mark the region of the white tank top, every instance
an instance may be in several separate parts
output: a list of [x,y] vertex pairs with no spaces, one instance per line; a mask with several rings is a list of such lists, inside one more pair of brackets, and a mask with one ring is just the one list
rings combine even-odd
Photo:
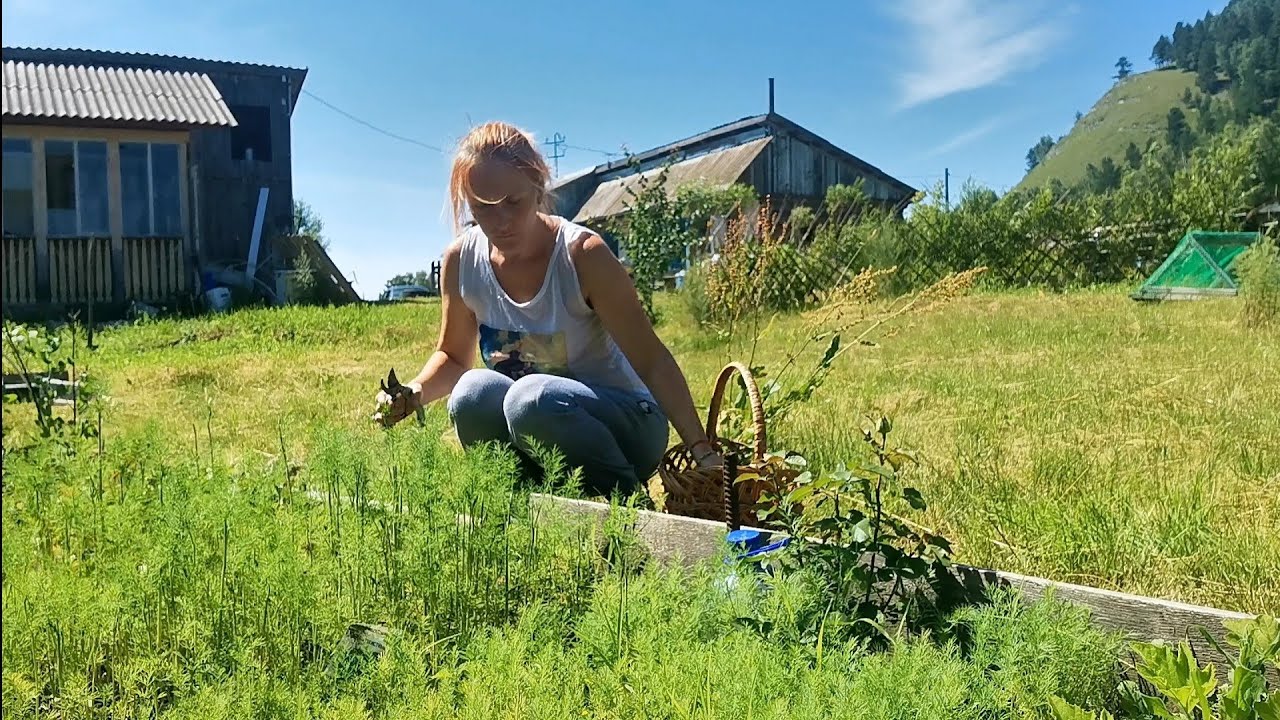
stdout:
[[571,242],[592,230],[557,216],[552,216],[558,223],[555,245],[545,278],[539,292],[529,302],[517,303],[509,297],[498,282],[491,263],[489,240],[476,224],[462,234],[458,282],[463,303],[475,314],[479,328],[479,349],[485,366],[514,379],[536,372],[570,377],[591,386],[604,386],[637,393],[652,398],[650,392],[584,299],[569,249]]

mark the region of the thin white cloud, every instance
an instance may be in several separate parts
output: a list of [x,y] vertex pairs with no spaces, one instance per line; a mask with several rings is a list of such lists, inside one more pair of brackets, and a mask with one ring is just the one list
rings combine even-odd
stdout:
[[953,152],[967,146],[993,132],[1007,123],[1008,117],[995,117],[982,122],[956,135],[936,146],[925,151],[921,157],[930,158]]
[[1040,3],[1003,0],[900,0],[894,10],[908,28],[908,51],[912,59],[899,78],[902,108],[908,108],[958,93],[974,90],[1001,82],[1014,73],[1031,68],[1063,37],[1062,18],[1034,14]]

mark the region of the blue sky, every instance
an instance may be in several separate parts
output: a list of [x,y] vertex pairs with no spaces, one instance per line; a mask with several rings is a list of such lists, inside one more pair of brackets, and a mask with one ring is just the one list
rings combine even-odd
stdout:
[[[777,111],[917,188],[932,185],[950,167],[953,194],[967,178],[1003,191],[1022,178],[1025,152],[1042,134],[1061,135],[1110,85],[1115,60],[1123,54],[1145,71],[1153,42],[1177,23],[1222,10],[1225,0],[1080,0],[1070,3],[1035,0],[855,0],[785,3],[648,0],[642,3],[408,2],[375,3],[225,0],[217,3],[144,0],[5,0],[2,34],[5,46],[76,47],[153,52],[306,67],[306,91],[382,129],[448,151],[472,124],[495,118],[515,122],[544,139],[561,132],[569,146],[558,164],[563,174],[604,161],[606,152],[641,151],[767,109],[767,77],[776,77]],[[293,116],[295,196],[310,202],[324,219],[332,257],[365,297],[375,297],[391,274],[428,267],[450,240],[450,223],[444,208],[449,155],[378,134],[304,94]]]

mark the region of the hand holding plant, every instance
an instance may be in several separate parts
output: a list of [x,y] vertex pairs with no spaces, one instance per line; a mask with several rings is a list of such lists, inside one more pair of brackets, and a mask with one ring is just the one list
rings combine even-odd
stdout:
[[420,426],[424,421],[424,411],[419,399],[419,390],[416,386],[401,384],[392,368],[386,380],[380,382],[380,390],[376,397],[377,409],[372,419],[388,429],[412,413],[416,414]]

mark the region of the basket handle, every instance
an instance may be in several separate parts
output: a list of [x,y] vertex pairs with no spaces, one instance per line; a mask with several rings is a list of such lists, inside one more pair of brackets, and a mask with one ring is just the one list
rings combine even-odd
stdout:
[[710,440],[715,443],[717,439],[717,428],[720,411],[729,380],[737,373],[743,380],[748,394],[754,428],[754,461],[758,463],[763,462],[767,449],[767,443],[763,403],[757,384],[749,369],[744,365],[736,361],[724,366],[717,380],[710,400],[706,432]]

